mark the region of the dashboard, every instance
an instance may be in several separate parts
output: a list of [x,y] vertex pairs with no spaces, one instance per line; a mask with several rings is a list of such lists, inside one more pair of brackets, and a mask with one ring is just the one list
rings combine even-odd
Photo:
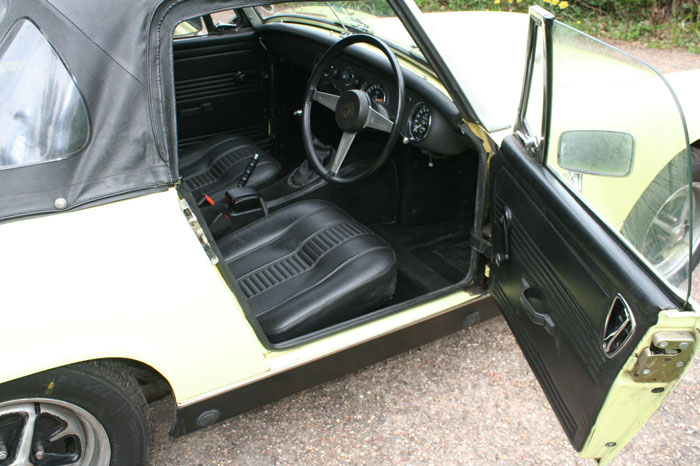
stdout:
[[[396,98],[398,98],[395,86],[387,83],[384,77],[368,71],[357,65],[352,65],[347,62],[336,59],[328,65],[324,71],[319,84],[320,90],[337,94],[352,89],[360,89],[366,92],[370,97],[374,108],[387,116],[395,117]],[[417,144],[425,141],[430,133],[432,126],[432,115],[433,111],[428,104],[409,92],[408,103],[414,102],[408,112],[406,127],[402,133],[403,137],[408,137],[410,142]],[[314,68],[321,57],[319,53],[314,62]]]
[[[401,130],[404,144],[413,144],[425,151],[443,155],[452,155],[464,152],[468,144],[457,128],[462,119],[455,105],[444,92],[430,82],[430,78],[402,64],[404,78],[407,114],[406,121]],[[364,47],[351,47],[335,58],[327,65],[319,82],[319,90],[338,94],[351,89],[362,89],[371,97],[373,108],[391,119],[395,119],[398,94],[389,63],[384,56]],[[310,28],[287,24],[268,24],[263,27],[265,43],[282,58],[311,72],[323,54],[337,40],[326,32],[322,33]]]

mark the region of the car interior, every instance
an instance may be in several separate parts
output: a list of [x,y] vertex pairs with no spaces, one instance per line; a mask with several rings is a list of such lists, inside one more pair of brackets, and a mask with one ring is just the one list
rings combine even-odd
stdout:
[[460,129],[462,118],[457,108],[425,60],[400,48],[393,48],[398,69],[393,69],[391,57],[373,42],[342,33],[329,34],[327,28],[296,24],[279,3],[275,8],[258,7],[214,13],[188,20],[186,32],[174,36],[173,49],[180,189],[191,202],[201,223],[205,225],[219,257],[219,266],[257,331],[263,333],[272,346],[296,344],[466,286],[472,281],[470,270],[480,147]]

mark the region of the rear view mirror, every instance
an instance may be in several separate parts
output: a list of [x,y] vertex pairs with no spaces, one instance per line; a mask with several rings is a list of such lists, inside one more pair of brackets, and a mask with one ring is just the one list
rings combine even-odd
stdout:
[[558,165],[567,170],[580,173],[616,177],[628,176],[632,168],[635,149],[635,140],[631,134],[623,132],[592,130],[585,131],[570,131],[562,133],[559,143],[558,160]]

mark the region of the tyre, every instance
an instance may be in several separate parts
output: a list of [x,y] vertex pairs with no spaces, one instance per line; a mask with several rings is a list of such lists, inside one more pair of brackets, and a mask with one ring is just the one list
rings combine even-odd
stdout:
[[144,396],[136,380],[116,363],[106,362],[91,362],[62,367],[8,382],[0,386],[0,465],[99,465],[128,466],[145,464],[150,440],[150,421]]
[[688,278],[689,243],[692,243],[692,267],[695,268],[700,261],[700,148],[691,147],[692,193],[693,206],[692,225],[688,215],[690,198],[687,187],[687,160],[684,152],[675,157],[655,178],[643,193],[625,221],[621,233],[647,258],[660,274],[667,278],[672,284],[681,286]]
[[694,239],[693,244],[692,267],[694,271],[700,261],[700,227],[696,227],[700,222],[700,147],[690,147],[692,177],[694,200],[694,212],[693,217],[694,223]]

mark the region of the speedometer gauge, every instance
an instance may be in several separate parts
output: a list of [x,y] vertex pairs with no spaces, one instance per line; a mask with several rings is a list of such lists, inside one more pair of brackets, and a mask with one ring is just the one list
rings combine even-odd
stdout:
[[416,142],[420,142],[424,140],[429,132],[431,121],[431,115],[429,107],[425,103],[421,102],[415,105],[411,111],[409,118],[409,126],[408,124],[409,135],[412,140]]
[[363,89],[370,97],[374,101],[378,103],[385,104],[387,103],[386,93],[384,87],[381,83],[377,82],[369,82],[364,85]]

